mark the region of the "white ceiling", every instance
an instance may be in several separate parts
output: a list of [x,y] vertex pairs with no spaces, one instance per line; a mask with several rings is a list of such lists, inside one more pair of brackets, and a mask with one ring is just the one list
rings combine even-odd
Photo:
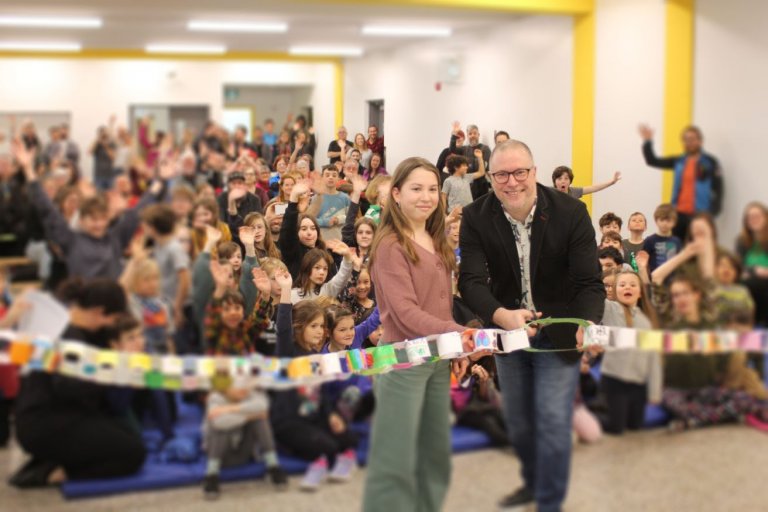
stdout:
[[[80,42],[85,49],[140,49],[150,43],[222,44],[234,51],[285,52],[290,45],[309,44],[359,46],[368,51],[401,45],[404,39],[367,37],[360,36],[361,25],[369,23],[450,27],[457,33],[485,28],[514,18],[513,14],[476,10],[391,6],[382,4],[352,5],[341,2],[315,2],[295,0],[261,0],[257,1],[235,0],[204,1],[200,0],[74,0],[66,3],[49,0],[28,0],[24,2],[11,0],[0,3],[0,15],[59,16],[90,16],[103,18],[103,26],[99,29],[0,28],[0,41],[39,41]],[[247,34],[188,32],[185,25],[189,19],[203,19],[247,21],[284,21],[290,25],[286,34]]]

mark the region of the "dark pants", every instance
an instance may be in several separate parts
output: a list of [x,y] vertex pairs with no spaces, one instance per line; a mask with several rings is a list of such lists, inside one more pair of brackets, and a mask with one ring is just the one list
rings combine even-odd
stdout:
[[768,326],[768,279],[755,277],[751,277],[744,282],[751,294],[755,304],[755,326],[764,327]]
[[[539,512],[559,511],[566,496],[569,476],[572,442],[571,436],[574,398],[580,370],[577,362],[569,362],[556,353],[535,353],[523,351],[518,351],[508,354],[495,356],[500,387],[502,393],[504,414],[511,444],[520,459],[524,484],[534,494]],[[546,338],[541,335],[530,340],[534,348],[552,348]]]
[[289,419],[273,425],[274,435],[279,447],[292,455],[312,462],[322,456],[326,456],[332,466],[335,462],[336,456],[348,449],[353,449],[357,447],[358,441],[357,435],[348,429],[340,434],[333,434],[328,427],[304,418]]
[[[26,434],[24,426],[20,424],[17,430],[17,437],[22,447],[36,459],[53,462],[63,467],[69,479],[84,479],[117,477],[130,475],[138,472],[144,462],[146,452],[140,435],[117,419],[105,416],[79,417],[62,431],[30,436]],[[53,425],[63,423],[60,418],[50,418]],[[41,415],[32,421],[46,421],[45,415]],[[41,428],[33,429],[39,433]]]
[[678,217],[675,226],[672,231],[673,236],[678,237],[683,243],[685,246],[688,233],[689,226],[692,219],[694,215],[678,212],[677,213]]
[[602,421],[604,430],[609,433],[616,434],[622,434],[625,429],[634,430],[640,429],[644,423],[645,409],[647,401],[647,386],[623,381],[603,374],[601,381],[601,387],[606,399],[607,415]]

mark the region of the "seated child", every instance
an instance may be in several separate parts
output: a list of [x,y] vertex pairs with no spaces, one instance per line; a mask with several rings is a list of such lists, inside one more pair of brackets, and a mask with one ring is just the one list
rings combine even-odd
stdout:
[[[245,463],[250,455],[257,457],[262,454],[267,467],[268,475],[274,485],[280,487],[287,484],[287,476],[279,464],[274,441],[268,418],[269,399],[264,391],[247,389],[241,385],[214,378],[217,388],[208,397],[205,427],[206,436],[205,443],[208,459],[206,474],[203,486],[204,494],[207,499],[216,499],[219,495],[219,471],[224,463]],[[208,354],[225,356],[246,355],[255,351],[253,342],[256,332],[266,320],[259,315],[260,308],[256,307],[249,318],[245,318],[243,297],[239,292],[232,290],[231,273],[228,265],[211,262],[211,271],[215,284],[213,299],[207,308],[205,337]],[[229,460],[224,457],[232,445],[233,438],[248,439],[248,443],[238,444]],[[270,292],[260,289],[260,295],[268,297]]]

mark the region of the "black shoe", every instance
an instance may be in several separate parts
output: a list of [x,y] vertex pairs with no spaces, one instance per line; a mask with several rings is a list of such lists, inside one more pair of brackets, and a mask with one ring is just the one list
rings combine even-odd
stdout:
[[203,486],[203,490],[205,499],[210,500],[215,500],[219,498],[220,494],[219,476],[216,474],[211,475],[207,475],[204,480]]
[[278,465],[267,469],[267,473],[272,485],[279,489],[285,489],[288,485],[288,478],[287,474],[282,467]]
[[57,467],[56,463],[33,458],[26,463],[15,473],[9,478],[8,483],[20,489],[44,487],[48,485],[48,479],[50,475]]
[[499,502],[499,510],[505,511],[516,510],[521,510],[528,505],[534,503],[534,497],[531,491],[524,487],[522,487],[512,494],[506,497]]

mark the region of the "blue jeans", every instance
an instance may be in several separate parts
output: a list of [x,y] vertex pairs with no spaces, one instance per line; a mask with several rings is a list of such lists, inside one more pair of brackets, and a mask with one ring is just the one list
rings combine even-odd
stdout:
[[[511,443],[521,461],[523,483],[534,495],[539,512],[559,511],[566,495],[569,475],[572,440],[571,434],[574,399],[579,372],[579,364],[566,361],[556,353],[534,353],[523,351],[516,351],[509,354],[495,356],[503,404],[504,414]],[[538,335],[530,340],[532,347],[546,349],[553,347],[545,336]]]

